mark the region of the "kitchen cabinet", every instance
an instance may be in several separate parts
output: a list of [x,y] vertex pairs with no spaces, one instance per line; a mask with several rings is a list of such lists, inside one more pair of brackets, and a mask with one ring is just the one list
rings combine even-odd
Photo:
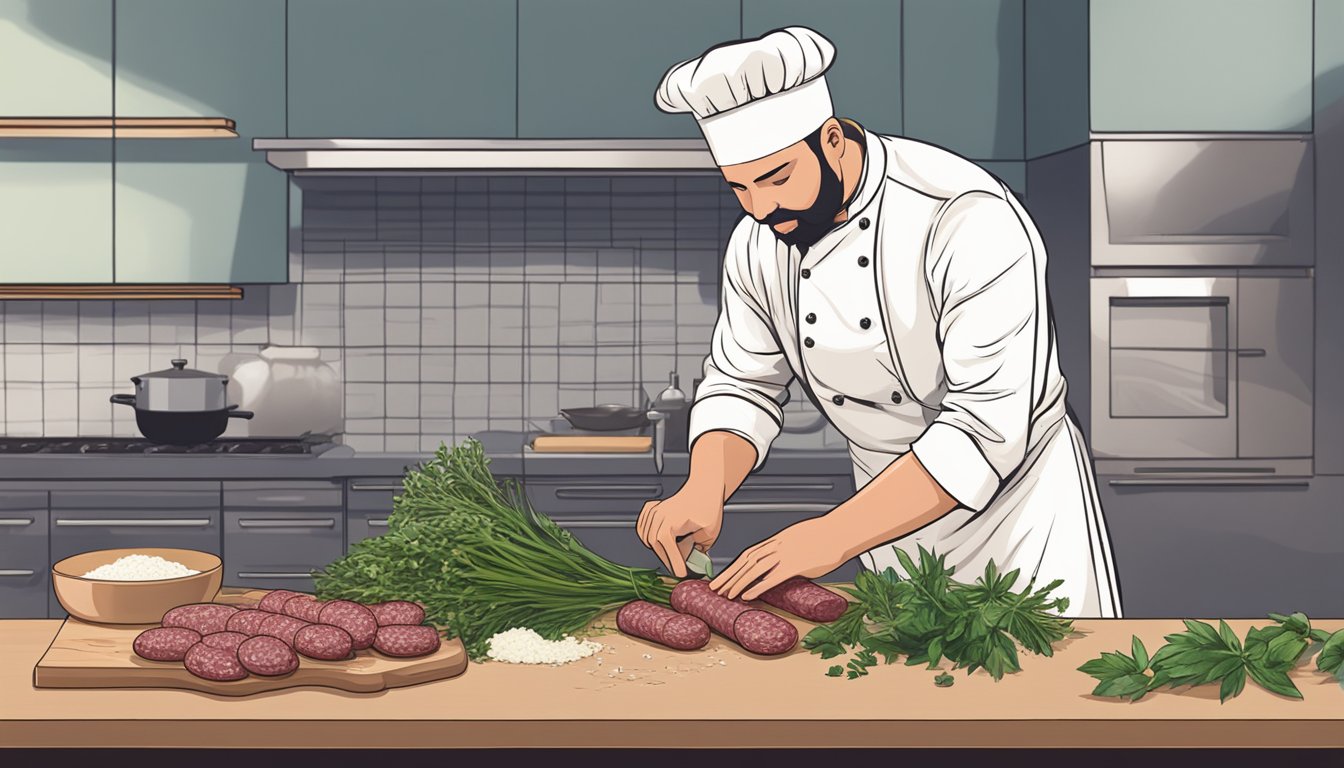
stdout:
[[0,488],[0,618],[46,618],[48,611],[49,570],[48,555],[48,496],[46,491],[24,491]]
[[112,139],[0,139],[0,283],[110,283],[113,278],[113,214]]
[[939,145],[975,160],[1024,160],[1024,127],[1023,0],[904,0],[903,56],[904,135]]
[[314,586],[311,574],[343,556],[345,548],[344,494],[340,484],[324,481],[276,481],[272,482],[225,482],[223,488],[223,547],[225,563],[224,585],[271,589],[289,589],[311,592]]
[[903,134],[901,87],[902,0],[842,0],[823,4],[805,0],[742,0],[743,36],[756,37],[777,28],[802,25],[818,31],[834,43],[837,50],[836,60],[826,76],[836,114],[854,119],[868,129],[887,135]]
[[113,0],[0,0],[0,117],[105,117],[112,115],[112,52]]
[[347,482],[346,490],[347,548],[357,542],[386,532],[395,497],[403,491],[401,476],[386,478],[354,478]]
[[1313,3],[1309,0],[1090,0],[1090,107],[1091,131],[1312,131]]
[[[480,138],[513,137],[516,132],[516,4],[494,0],[385,0],[375,3],[352,0],[289,0],[288,5],[288,50],[289,136],[333,138]],[[573,99],[573,89],[557,86],[557,68],[546,69],[548,86]],[[601,26],[586,28],[579,39],[591,39]],[[564,82],[580,84],[569,75]],[[566,45],[576,47],[572,37]]]
[[[50,558],[53,563],[72,555],[93,550],[142,547],[184,548],[222,554],[221,539],[220,487],[218,482],[165,481],[154,483],[92,483],[72,482],[53,489],[50,495]],[[53,593],[49,592],[49,612],[54,619],[66,616]]]
[[691,116],[664,114],[654,104],[654,93],[667,69],[676,63],[697,57],[709,47],[741,36],[741,4],[711,0],[684,0],[673,3],[662,0],[519,0],[518,7],[518,68],[517,72],[518,136],[525,138],[628,138],[699,137],[699,132]]

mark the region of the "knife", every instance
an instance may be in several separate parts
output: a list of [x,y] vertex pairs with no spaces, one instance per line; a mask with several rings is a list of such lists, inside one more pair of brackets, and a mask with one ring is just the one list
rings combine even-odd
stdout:
[[677,539],[678,548],[683,556],[688,572],[707,578],[713,578],[713,563],[707,554],[694,547],[691,542],[688,534]]

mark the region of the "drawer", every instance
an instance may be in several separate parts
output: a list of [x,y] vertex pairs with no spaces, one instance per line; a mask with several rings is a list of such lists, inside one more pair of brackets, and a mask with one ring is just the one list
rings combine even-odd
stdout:
[[389,478],[362,478],[350,480],[347,485],[346,505],[349,510],[372,511],[387,513],[391,511],[394,498],[403,492],[402,478],[397,477]]
[[219,508],[220,503],[220,484],[216,482],[155,482],[151,483],[67,483],[50,493],[50,508],[68,510],[149,509]]
[[344,493],[341,485],[326,481],[308,482],[281,481],[273,482],[224,483],[222,491],[224,508],[273,509],[310,508],[341,508],[344,503]]
[[386,510],[351,510],[346,514],[347,534],[347,548],[357,542],[365,539],[381,535],[388,530],[388,523],[390,508]]
[[0,509],[0,618],[47,618],[49,609],[47,594],[49,589],[48,536],[48,516],[45,493],[39,493],[41,507],[21,508],[13,498],[6,499],[7,506]]
[[762,503],[767,502],[830,502],[836,506],[854,495],[854,486],[852,476],[772,476],[750,475],[731,498],[730,502]]
[[225,566],[224,584],[228,586],[293,589],[310,592],[313,588],[311,573],[344,555],[345,545],[344,515],[338,510],[315,512],[305,510],[280,512],[231,510],[224,512],[223,542]]
[[680,488],[684,478],[649,476],[645,477],[599,478],[578,478],[561,481],[549,480],[529,480],[524,485],[525,492],[536,510],[548,516],[596,514],[622,514],[637,517],[646,501],[662,498]]

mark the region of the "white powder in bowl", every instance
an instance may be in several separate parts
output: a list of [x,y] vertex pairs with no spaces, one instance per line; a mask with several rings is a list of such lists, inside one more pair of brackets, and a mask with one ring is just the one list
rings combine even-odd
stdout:
[[497,661],[527,664],[556,664],[569,663],[592,655],[603,647],[600,642],[582,641],[568,635],[558,641],[546,640],[533,630],[526,628],[513,628],[490,637],[487,655]]
[[135,581],[156,580],[182,577],[200,573],[200,571],[190,569],[180,563],[159,557],[134,554],[122,557],[111,563],[102,565],[84,574],[82,578],[116,581]]

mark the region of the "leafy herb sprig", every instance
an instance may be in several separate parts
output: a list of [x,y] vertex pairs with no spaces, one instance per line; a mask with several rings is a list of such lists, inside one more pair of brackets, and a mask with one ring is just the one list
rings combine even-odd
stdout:
[[1186,631],[1165,635],[1167,643],[1149,658],[1140,637],[1132,637],[1132,655],[1108,651],[1078,668],[1099,681],[1092,694],[1104,697],[1123,697],[1135,702],[1150,692],[1163,687],[1195,686],[1216,683],[1220,684],[1220,702],[1235,697],[1243,691],[1247,678],[1269,691],[1290,698],[1301,699],[1303,695],[1287,675],[1315,640],[1324,644],[1317,662],[1318,669],[1339,676],[1344,665],[1344,630],[1332,634],[1320,629],[1313,629],[1306,614],[1296,613],[1290,615],[1269,614],[1275,624],[1262,628],[1250,628],[1243,643],[1224,621],[1220,620],[1217,630],[1203,621],[1185,620]]
[[1049,594],[1063,583],[1057,580],[1037,590],[1033,581],[1020,592],[1012,591],[1020,572],[1001,573],[992,561],[973,585],[952,580],[954,569],[945,566],[945,558],[920,547],[918,563],[900,549],[895,552],[908,578],[903,578],[891,567],[879,573],[863,571],[856,576],[854,588],[845,590],[857,599],[839,620],[812,630],[803,640],[804,646],[826,660],[854,652],[844,668],[832,666],[826,674],[854,679],[866,675],[879,656],[889,665],[904,655],[907,665],[925,664],[933,670],[945,659],[956,669],[966,669],[969,674],[983,667],[995,680],[1020,669],[1017,645],[1037,655],[1052,656],[1054,645],[1072,632],[1072,622],[1057,615],[1068,607],[1067,597],[1051,598]]

